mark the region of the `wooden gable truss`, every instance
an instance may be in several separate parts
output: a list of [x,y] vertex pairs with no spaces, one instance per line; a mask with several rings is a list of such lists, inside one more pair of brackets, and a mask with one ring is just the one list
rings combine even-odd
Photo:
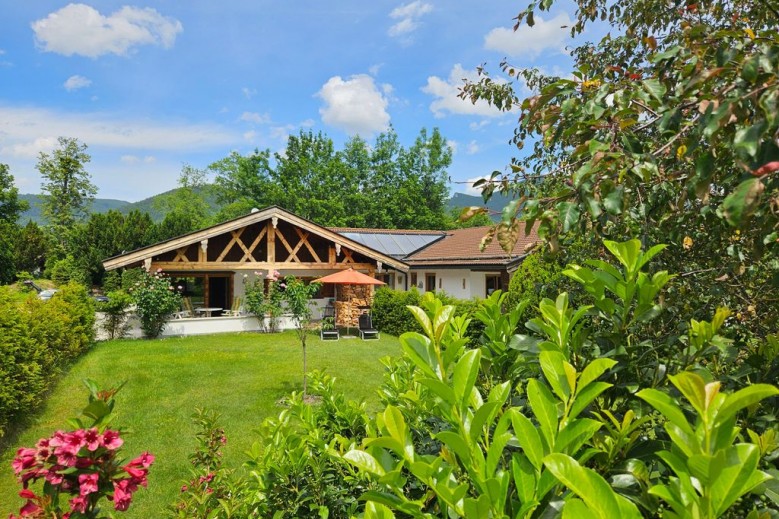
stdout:
[[108,270],[121,267],[144,266],[149,269],[160,269],[171,272],[218,272],[248,270],[327,270],[351,268],[374,273],[381,265],[405,272],[409,268],[404,263],[359,244],[278,208],[273,208],[178,238],[106,260],[103,265]]

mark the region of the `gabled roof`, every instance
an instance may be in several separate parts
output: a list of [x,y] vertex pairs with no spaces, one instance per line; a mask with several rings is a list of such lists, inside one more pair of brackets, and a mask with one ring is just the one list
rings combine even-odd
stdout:
[[508,265],[521,259],[528,254],[528,248],[540,240],[534,226],[528,234],[521,233],[512,251],[508,254],[502,249],[497,240],[493,240],[483,251],[479,250],[482,238],[489,232],[490,226],[483,226],[447,231],[445,237],[418,251],[404,258],[405,262],[413,267],[428,266],[467,266]]
[[103,265],[106,270],[110,270],[138,263],[148,258],[164,253],[177,250],[182,247],[198,243],[203,240],[245,227],[249,225],[277,218],[359,253],[381,262],[386,266],[405,272],[409,269],[406,264],[398,259],[369,247],[357,241],[314,223],[276,206],[272,206],[210,227],[110,258],[104,261]]

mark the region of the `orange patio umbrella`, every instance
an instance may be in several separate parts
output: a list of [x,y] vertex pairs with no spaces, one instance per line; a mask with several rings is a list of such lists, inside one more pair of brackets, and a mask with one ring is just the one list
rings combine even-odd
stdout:
[[314,280],[315,282],[341,284],[368,285],[384,285],[385,283],[353,269],[349,268]]
[[349,268],[314,280],[315,282],[339,284],[344,285],[383,285],[387,284],[383,282],[353,269]]

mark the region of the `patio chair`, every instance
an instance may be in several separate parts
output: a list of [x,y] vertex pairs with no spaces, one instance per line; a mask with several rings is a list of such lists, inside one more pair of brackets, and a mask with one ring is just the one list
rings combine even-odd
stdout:
[[227,315],[236,317],[241,316],[243,311],[242,308],[242,297],[234,297],[231,309],[227,313]]
[[182,306],[182,310],[173,314],[173,318],[176,319],[190,318],[194,316],[192,308],[191,301],[188,297],[184,297],[181,302]]
[[359,316],[358,322],[359,330],[361,339],[365,340],[374,339],[379,339],[380,337],[379,331],[373,327],[371,315],[368,313],[364,313]]

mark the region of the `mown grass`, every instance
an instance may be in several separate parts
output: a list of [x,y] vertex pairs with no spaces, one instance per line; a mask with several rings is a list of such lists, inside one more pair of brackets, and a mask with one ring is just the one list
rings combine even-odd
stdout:
[[[227,466],[239,467],[247,459],[244,454],[257,439],[255,430],[265,417],[277,414],[281,409],[277,402],[292,391],[302,389],[302,357],[299,343],[292,331],[278,334],[231,334],[165,339],[149,341],[119,340],[99,344],[70,369],[50,395],[43,410],[0,456],[0,518],[17,511],[23,501],[16,497],[19,489],[12,472],[10,463],[18,446],[32,446],[38,439],[66,426],[66,419],[78,415],[86,402],[87,392],[82,383],[85,378],[93,379],[102,387],[112,387],[128,381],[117,396],[116,423],[126,429],[124,452],[129,459],[146,450],[158,457],[150,473],[148,489],[138,491],[130,510],[122,517],[131,518],[165,517],[166,507],[174,501],[189,473],[188,457],[195,447],[192,413],[197,407],[217,410],[229,441],[224,452]],[[336,386],[353,399],[363,399],[377,405],[376,389],[384,369],[377,359],[400,353],[399,342],[395,337],[383,336],[379,341],[343,340],[324,343],[315,335],[308,340],[308,370],[324,370],[338,380]]]

